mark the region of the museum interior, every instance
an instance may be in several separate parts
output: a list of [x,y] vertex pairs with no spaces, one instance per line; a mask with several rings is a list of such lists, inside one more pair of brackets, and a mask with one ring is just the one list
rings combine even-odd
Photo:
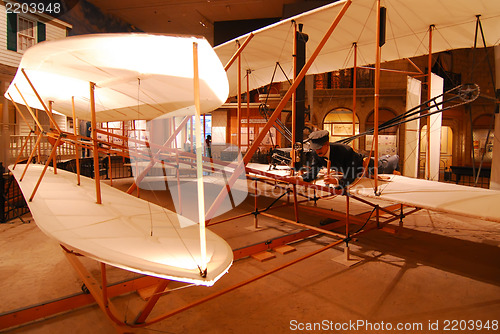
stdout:
[[411,4],[398,0],[141,0],[56,0],[52,1],[6,0],[0,3],[0,117],[0,250],[0,331],[12,333],[201,333],[390,333],[432,333],[452,330],[461,333],[494,333],[500,331],[500,87],[500,4],[496,1],[424,0]]

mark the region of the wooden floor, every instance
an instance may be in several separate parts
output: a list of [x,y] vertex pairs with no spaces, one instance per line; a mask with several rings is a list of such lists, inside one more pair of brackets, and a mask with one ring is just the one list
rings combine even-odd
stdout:
[[[379,231],[369,232],[351,243],[351,252],[363,260],[350,268],[334,259],[343,256],[343,246],[335,247],[276,273],[179,314],[150,327],[136,330],[137,333],[334,333],[389,333],[388,326],[413,326],[413,330],[401,331],[407,333],[443,333],[447,322],[451,330],[454,321],[480,320],[484,324],[489,321],[490,331],[453,331],[457,333],[492,333],[491,326],[496,319],[498,325],[500,310],[500,224],[423,210],[405,218],[403,234],[396,236]],[[18,220],[0,226],[0,313],[81,292],[81,282],[65,258],[58,244],[44,235],[32,220],[25,224]],[[330,243],[334,238],[320,235],[294,244],[296,251],[284,254],[273,252],[274,258],[263,262],[249,257],[236,261],[225,276],[211,288],[195,287],[174,291],[161,298],[153,316],[183,305],[198,298],[259,274]],[[11,330],[10,333],[113,333],[114,328],[98,307],[94,305]],[[260,217],[259,222],[262,228],[254,230],[253,216],[213,226],[213,231],[225,238],[234,249],[298,230],[284,223]],[[136,293],[112,299],[118,309],[131,317],[144,302]],[[119,269],[109,268],[109,281],[118,281],[136,275]],[[236,214],[252,210],[254,198],[250,198],[230,213]],[[318,204],[342,210],[345,206],[342,197]],[[301,221],[316,225],[321,218],[301,213]],[[83,261],[91,273],[97,276],[99,267],[94,261]],[[361,211],[366,209],[352,202],[351,209]],[[123,188],[128,185],[123,181],[114,185]],[[282,211],[283,216],[289,216],[290,212]],[[22,218],[28,222],[29,214]]]

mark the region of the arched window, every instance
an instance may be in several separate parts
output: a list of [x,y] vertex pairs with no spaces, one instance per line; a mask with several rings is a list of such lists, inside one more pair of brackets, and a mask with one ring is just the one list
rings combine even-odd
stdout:
[[[323,129],[328,130],[330,134],[330,142],[334,142],[344,138],[349,137],[353,135],[353,114],[351,110],[343,108],[339,108],[331,111],[325,116],[323,123]],[[359,119],[356,115],[355,122],[355,134],[359,134]]]

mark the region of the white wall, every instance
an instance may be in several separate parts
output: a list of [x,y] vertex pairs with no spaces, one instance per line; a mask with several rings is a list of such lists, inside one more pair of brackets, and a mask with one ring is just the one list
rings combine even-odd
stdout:
[[[440,156],[441,148],[441,135],[442,113],[440,112],[433,115],[429,116],[430,122],[430,152],[429,158],[430,170],[430,174],[428,174],[429,171],[426,167],[426,179],[438,181],[439,179]],[[443,93],[444,83],[444,79],[439,76],[432,73],[431,80],[431,98],[441,95]],[[442,102],[442,97],[436,100],[437,103]],[[438,108],[431,108],[430,112],[436,111]]]
[[[490,185],[490,189],[500,190],[500,114],[495,114],[495,121],[493,139],[493,153],[491,170]],[[500,46],[494,46],[495,56],[495,66],[496,78],[495,76],[496,89],[500,89]]]
[[[418,119],[405,124],[405,137],[403,175],[410,177],[417,178],[418,176],[419,151],[420,139],[419,134],[420,120]],[[421,98],[421,81],[408,76],[407,83],[406,110],[409,110],[420,104]]]
[[[7,16],[5,2],[1,1],[0,4],[0,63],[3,64],[14,67],[18,67],[22,57],[22,53],[9,50],[7,50]],[[42,22],[46,24],[46,40],[52,40],[66,37],[66,30],[69,25],[65,25],[62,21],[55,19],[51,19],[34,15],[26,14],[22,14],[29,19]]]

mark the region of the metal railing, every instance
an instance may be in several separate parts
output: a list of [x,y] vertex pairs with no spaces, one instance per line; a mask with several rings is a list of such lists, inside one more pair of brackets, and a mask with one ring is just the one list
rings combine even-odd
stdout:
[[12,174],[3,167],[2,163],[0,163],[0,171],[2,175],[0,179],[0,223],[5,223],[15,218],[21,217],[23,215],[30,212],[19,187],[15,179]]

